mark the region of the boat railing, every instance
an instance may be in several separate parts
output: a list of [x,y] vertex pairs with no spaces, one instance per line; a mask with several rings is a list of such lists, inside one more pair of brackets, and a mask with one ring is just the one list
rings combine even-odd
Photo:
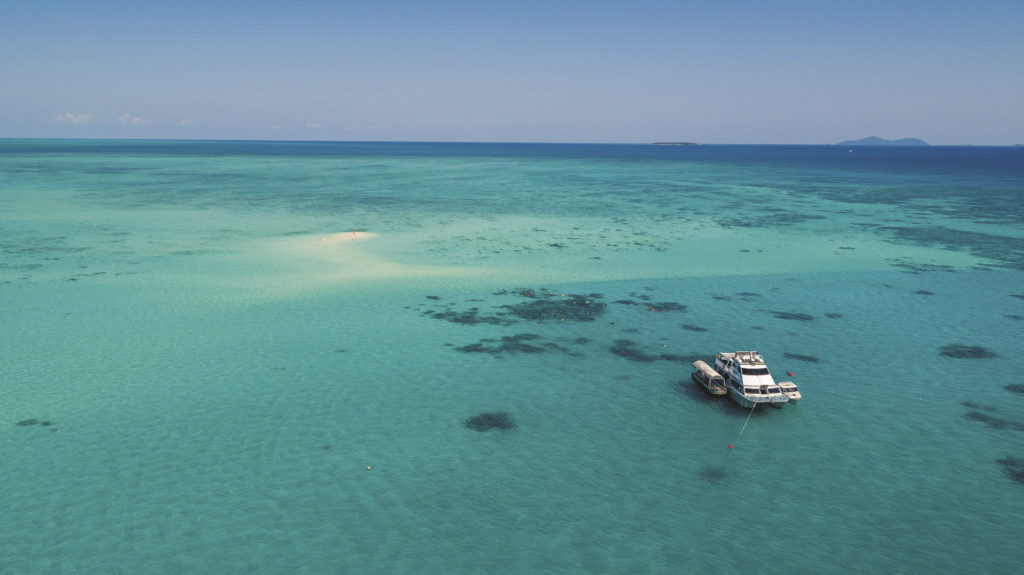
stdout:
[[788,401],[788,397],[784,394],[780,393],[779,394],[765,395],[755,394],[745,395],[744,397],[749,401],[756,403],[784,403]]

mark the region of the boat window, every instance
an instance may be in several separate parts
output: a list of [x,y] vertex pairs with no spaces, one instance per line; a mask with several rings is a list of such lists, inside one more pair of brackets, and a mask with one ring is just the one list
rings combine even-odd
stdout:
[[768,393],[772,393],[775,394],[780,393],[780,389],[776,387],[772,387],[768,388]]
[[742,374],[747,375],[769,375],[769,371],[765,366],[760,368],[742,368]]
[[758,394],[759,390],[756,388],[745,388],[744,391],[747,394]]

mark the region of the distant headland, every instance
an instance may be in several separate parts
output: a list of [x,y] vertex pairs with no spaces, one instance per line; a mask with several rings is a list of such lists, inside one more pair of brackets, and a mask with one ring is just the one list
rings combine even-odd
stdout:
[[844,146],[930,146],[927,142],[917,138],[906,138],[895,140],[889,140],[873,136],[855,140],[844,140],[835,145]]
[[673,146],[694,146],[699,145],[694,142],[670,141],[667,142],[653,142],[652,145]]

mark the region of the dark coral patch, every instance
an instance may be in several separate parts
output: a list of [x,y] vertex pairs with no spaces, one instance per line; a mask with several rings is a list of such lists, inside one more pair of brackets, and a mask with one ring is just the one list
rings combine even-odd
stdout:
[[20,427],[38,426],[46,428],[50,428],[50,431],[55,431],[58,429],[50,427],[54,424],[48,420],[40,420],[35,418],[31,418],[18,421],[14,424]]
[[615,340],[614,345],[610,348],[610,352],[631,361],[650,363],[657,360],[658,356],[647,354],[638,349],[636,342],[626,339]]
[[940,355],[947,357],[958,359],[980,359],[997,357],[996,353],[988,349],[981,346],[974,346],[959,344],[952,344],[941,347]]
[[956,271],[953,266],[942,264],[922,264],[898,258],[888,258],[884,261],[895,267],[900,268],[908,273],[917,274],[925,272],[933,272],[937,271],[950,272]]
[[812,321],[815,317],[808,314],[803,313],[791,312],[785,312],[773,311],[772,314],[778,319],[790,320],[799,321]]
[[[499,345],[485,345],[481,343],[472,344],[455,348],[457,351],[465,353],[490,353],[493,355],[499,355],[503,353],[542,353],[546,351],[545,347],[534,345],[526,342],[540,339],[540,335],[524,333],[513,336],[503,336]],[[490,343],[497,340],[485,339],[480,341]]]
[[819,358],[815,356],[806,355],[789,353],[784,353],[784,357],[790,359],[807,362],[814,363],[818,362]]
[[1000,430],[1007,429],[1011,429],[1019,431],[1024,431],[1024,424],[1014,421],[975,411],[966,413],[964,417],[968,419],[981,422],[994,429]]
[[513,324],[514,322],[501,317],[480,315],[479,309],[474,307],[464,311],[459,311],[449,310],[437,312],[430,310],[423,313],[423,315],[453,323],[469,325],[487,324],[507,326]]
[[505,412],[496,412],[492,413],[481,413],[475,416],[468,418],[463,421],[464,426],[475,431],[484,432],[494,429],[507,431],[516,427],[516,424],[509,414]]
[[533,321],[593,321],[606,310],[606,305],[598,299],[582,295],[575,295],[557,296],[546,293],[539,297],[533,291],[520,294],[530,300],[519,304],[500,306],[512,315],[522,319]]
[[934,295],[934,293],[926,290],[919,290],[912,292],[915,295]]
[[1008,319],[1020,321],[1018,320],[1024,320],[1024,316],[1013,314],[1008,314],[1004,316]]
[[681,327],[685,330],[699,332],[705,332],[709,329],[700,326],[689,324],[681,324]]
[[725,469],[720,467],[706,466],[699,471],[698,476],[701,480],[712,484],[717,483],[726,478],[728,474]]
[[661,302],[655,303],[647,304],[647,308],[652,311],[657,311],[661,312],[668,311],[679,311],[684,312],[688,310],[688,306],[674,302]]
[[835,319],[843,317],[843,314],[839,313],[827,313],[826,312],[825,317],[833,319]]
[[1004,471],[1010,478],[1019,483],[1024,484],[1024,458],[1016,457],[1005,457],[996,461],[1002,466]]
[[1015,393],[1024,393],[1024,384],[1011,384],[1004,386],[1005,390]]

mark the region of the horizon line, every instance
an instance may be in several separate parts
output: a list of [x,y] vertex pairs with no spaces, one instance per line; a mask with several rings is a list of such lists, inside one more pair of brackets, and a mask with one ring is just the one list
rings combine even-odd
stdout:
[[365,144],[503,144],[536,145],[606,145],[680,147],[721,146],[775,146],[779,147],[818,146],[906,148],[941,147],[1024,147],[1024,144],[975,144],[969,143],[955,144],[893,145],[851,144],[837,143],[770,143],[712,142],[706,143],[676,140],[654,140],[646,142],[611,141],[605,142],[575,141],[448,140],[337,140],[321,139],[315,140],[293,139],[229,138],[122,138],[100,137],[15,137],[0,136],[0,141],[28,140],[41,141],[115,141],[132,142],[200,142],[219,143],[239,142],[262,143],[312,143],[325,144],[336,143]]

